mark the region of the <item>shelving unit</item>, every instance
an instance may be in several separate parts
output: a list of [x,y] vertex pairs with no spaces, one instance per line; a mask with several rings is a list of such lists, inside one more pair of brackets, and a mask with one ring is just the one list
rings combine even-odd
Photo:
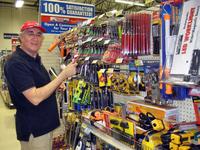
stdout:
[[4,102],[8,108],[14,108],[14,106],[12,102],[11,101],[11,100],[7,86],[6,81],[4,74],[3,68],[4,70],[4,64],[6,60],[6,58],[10,53],[10,51],[4,51],[4,54],[3,52],[0,58],[0,71],[1,75],[0,80],[0,95],[2,98]]
[[[152,47],[150,47],[148,51],[151,51],[148,53],[139,53],[141,54],[134,57],[130,57],[134,52],[135,49],[130,49],[135,45],[132,43],[133,45],[130,43],[127,44],[126,38],[120,41],[121,43],[122,50],[120,51],[123,51],[124,57],[119,55],[116,59],[116,61],[106,61],[103,56],[104,52],[109,52],[110,49],[106,48],[104,50],[100,49],[97,45],[95,46],[91,44],[94,44],[96,40],[97,41],[96,43],[100,42],[105,43],[102,45],[108,44],[111,39],[104,38],[103,39],[101,34],[96,34],[95,32],[99,30],[95,29],[99,26],[94,26],[90,25],[90,27],[95,27],[95,28],[91,28],[89,34],[85,34],[85,37],[80,38],[77,43],[80,42],[80,43],[76,45],[80,48],[79,51],[79,56],[84,58],[87,57],[93,57],[98,55],[98,56],[102,57],[102,63],[109,64],[113,68],[116,70],[117,76],[119,72],[123,74],[127,74],[134,70],[134,68],[132,70],[130,69],[133,61],[136,61],[134,66],[136,69],[138,66],[138,70],[135,72],[139,74],[140,70],[139,68],[140,66],[139,62],[137,65],[137,61],[140,62],[141,60],[141,66],[145,66],[147,64],[149,65],[151,63],[153,67],[151,68],[148,66],[150,68],[145,68],[144,70],[145,73],[153,73],[151,72],[153,70],[155,74],[149,77],[155,77],[156,75],[160,76],[157,74],[159,71],[160,63],[164,62],[162,57],[161,57],[156,53],[152,54]],[[179,119],[177,119],[178,117],[176,119],[172,120],[177,123],[177,124],[184,121],[189,122],[194,122],[195,120],[193,104],[192,99],[185,96],[184,101],[182,100],[178,100],[174,93],[169,94],[164,91],[162,94],[160,94],[159,83],[160,80],[156,78],[150,78],[145,80],[149,81],[153,81],[153,79],[158,82],[149,82],[149,85],[155,83],[155,86],[149,86],[149,89],[155,89],[156,93],[153,93],[154,92],[145,90],[147,91],[141,90],[140,93],[137,90],[136,93],[132,94],[131,92],[123,92],[123,90],[117,90],[113,89],[113,95],[114,103],[122,103],[126,104],[128,101],[135,100],[139,100],[144,101],[144,99],[148,99],[152,100],[153,106],[156,102],[155,101],[159,99],[159,104],[156,106],[160,106],[161,104],[165,105],[160,107],[164,108],[166,105],[175,106],[178,108],[175,113],[173,112],[176,116],[179,112]],[[109,132],[104,131],[102,127],[95,123],[94,122],[94,126],[87,122],[83,121],[82,127],[84,128],[84,132],[91,133],[100,139],[116,148],[121,149],[127,149],[125,150],[133,149],[133,147],[130,147],[119,140],[113,138]],[[131,30],[130,29],[133,25],[134,24],[129,24],[128,23],[132,22],[134,19],[132,20],[130,19],[131,17],[127,15],[124,21],[125,22],[126,22],[123,26],[125,31],[123,36],[127,36],[126,35],[130,38],[135,38],[137,39],[139,37],[130,37],[133,35],[127,33],[131,32]],[[174,85],[179,85],[191,88],[191,86],[195,86],[194,83],[179,81],[181,82],[161,81],[161,83],[171,83]],[[139,120],[137,126],[134,130],[143,130]],[[141,143],[140,145],[148,147],[149,141],[144,138],[143,141],[148,143]],[[152,142],[153,148],[154,149],[158,146],[162,146],[161,138],[160,140],[161,143],[157,144]],[[153,129],[155,128],[150,129],[150,130],[159,132],[167,128],[163,127],[163,129]],[[160,119],[164,119],[165,118],[163,118],[155,118],[153,119],[158,119],[158,125],[161,121]],[[148,110],[144,110],[144,112],[141,111],[138,113],[144,113],[145,115],[149,112],[145,112]],[[115,125],[120,128],[119,122],[118,124],[111,123],[109,124]],[[145,134],[150,131],[145,131],[140,134],[147,136]],[[158,113],[156,108],[155,111],[154,111],[156,115],[160,113],[159,112]],[[116,120],[121,122],[120,117],[114,120],[116,121]],[[115,50],[118,50],[118,45],[115,45]],[[148,43],[149,41],[145,41],[147,42],[147,47],[152,44]],[[129,49],[130,54],[125,54],[129,52],[123,50],[126,50]],[[136,81],[134,82],[138,85],[137,79],[134,75]],[[135,138],[140,142],[141,141],[136,138],[138,138],[134,133]],[[127,48],[123,46],[128,45],[131,46]],[[113,56],[107,55],[108,59],[109,58]],[[166,64],[162,64],[164,68],[165,66],[166,68]],[[112,42],[109,44],[114,47]],[[102,25],[100,30],[104,29]],[[141,48],[136,46],[137,50]],[[123,129],[124,134],[124,127],[122,127],[121,132]],[[96,51],[98,48],[98,53],[93,53],[96,52]],[[139,96],[132,96],[138,94],[139,93]],[[67,37],[67,33],[66,36],[67,41],[69,41]],[[149,69],[150,71],[146,71],[145,69]],[[111,131],[113,128],[109,126]],[[149,95],[148,91],[152,92]],[[158,97],[153,96],[158,94]],[[137,28],[136,24],[134,27],[137,29]],[[117,59],[121,60],[122,61],[117,61]],[[119,85],[118,83],[116,87],[120,86]],[[130,26],[127,28],[127,24]],[[85,40],[81,41],[81,40],[85,38]],[[155,65],[158,68],[154,68]],[[132,75],[130,78],[134,79],[133,78]],[[170,105],[170,103],[172,99],[172,103]],[[162,47],[163,49],[167,47]],[[81,46],[85,46],[84,48]],[[132,54],[130,51],[132,50]],[[175,94],[179,94],[178,92]],[[163,120],[162,120],[162,124],[163,124]],[[167,52],[164,53],[168,54]],[[105,73],[105,69],[104,72],[102,73]],[[83,27],[86,28],[86,26]],[[165,78],[162,79],[165,80]],[[126,77],[125,80],[127,79]],[[164,95],[166,94],[167,96]],[[133,111],[135,110],[130,110]],[[138,132],[133,132],[136,133]]]
[[134,149],[124,144],[118,140],[117,140],[114,138],[105,133],[91,125],[85,122],[81,125],[84,126],[85,130],[85,132],[94,134],[94,135],[107,143],[108,143],[116,148],[120,149],[121,150],[132,150]]

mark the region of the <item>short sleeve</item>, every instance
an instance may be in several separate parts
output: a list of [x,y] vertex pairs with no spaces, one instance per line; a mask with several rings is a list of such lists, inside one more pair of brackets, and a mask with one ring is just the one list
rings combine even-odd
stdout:
[[4,69],[6,78],[8,83],[9,84],[13,87],[19,92],[21,93],[26,90],[35,86],[34,80],[32,74],[31,68],[27,65],[23,63],[14,63],[10,64],[6,64]]

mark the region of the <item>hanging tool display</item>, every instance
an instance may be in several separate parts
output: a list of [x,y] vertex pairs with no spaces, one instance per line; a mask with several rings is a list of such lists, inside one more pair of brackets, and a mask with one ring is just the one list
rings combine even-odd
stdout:
[[96,38],[97,39],[92,39],[92,37],[87,37],[89,38],[85,40],[87,41],[83,41],[82,45],[78,48],[79,55],[84,56],[99,56],[103,55],[107,48],[107,44],[103,44],[106,42],[102,39],[103,40],[99,40]]
[[123,93],[130,94],[129,85],[127,80],[127,76],[126,74],[118,73],[114,73],[112,79],[112,89],[115,91],[119,93]]
[[[160,56],[161,54],[160,69],[160,80],[166,80],[164,79],[168,78],[169,75],[167,71],[168,70],[166,66],[167,62],[167,54],[169,54],[169,42],[170,24],[171,6],[169,3],[164,3],[166,4],[162,5],[161,17],[162,25],[161,29],[162,41],[161,49]],[[164,100],[165,98],[166,100],[171,99],[172,95],[172,86],[169,84],[162,84],[161,82],[160,86],[161,92],[161,94]],[[169,60],[168,61],[169,63]],[[166,76],[167,74],[167,77]]]
[[73,96],[73,95],[75,91],[75,89],[78,85],[78,80],[74,80],[76,79],[72,80],[71,81],[67,83],[67,91],[66,89],[67,94],[67,98],[68,108],[69,110],[73,110],[74,109]]
[[[69,89],[71,90],[67,93],[69,93],[70,99],[69,103],[71,108],[72,106],[74,110],[81,111],[87,109],[102,109],[108,106],[113,108],[113,95],[111,89],[111,85],[112,71],[107,71],[108,66],[110,65],[106,65],[99,61],[92,58],[87,58],[89,59],[85,60],[79,68],[79,73],[78,78],[74,78],[71,82],[72,84]],[[73,84],[73,80],[77,82],[74,82],[74,86]]]
[[[162,9],[161,14],[162,26],[161,31],[162,42],[160,56],[161,59],[160,64],[160,80],[165,82],[166,81],[171,80],[170,73],[171,75],[171,69],[173,60],[173,56],[175,52],[177,47],[177,43],[176,40],[177,38],[180,21],[178,18],[179,18],[182,6],[182,1],[176,2],[178,1],[173,1],[163,0],[162,3]],[[188,97],[188,89],[184,87],[180,86],[173,86],[169,83],[160,83],[161,95],[164,100],[174,99],[184,100]]]
[[107,49],[109,43],[118,43],[118,41],[120,37],[120,28],[121,24],[114,18],[110,18],[105,21],[98,21],[91,25],[92,26],[87,26],[87,30],[86,28],[85,31],[82,32],[81,38],[79,38],[79,46],[78,50],[80,55],[83,56],[102,56]]
[[145,98],[145,101],[152,102],[150,103],[155,103],[159,104],[160,102],[159,85],[159,61],[143,61],[144,67],[144,81],[146,89],[147,95]]
[[67,48],[66,42],[64,37],[58,44],[58,47],[60,52],[60,56],[61,58],[66,57],[66,59],[70,59],[71,58],[70,53],[70,48]]
[[103,61],[106,63],[116,63],[117,58],[121,58],[122,57],[121,50],[121,45],[118,43],[114,43],[116,44],[109,44],[109,45],[104,54],[102,60]]
[[52,52],[56,47],[57,46],[58,46],[58,50],[59,48],[61,58],[66,57],[64,58],[68,59],[72,58],[70,56],[73,51],[73,49],[77,46],[73,43],[77,43],[78,39],[78,35],[79,29],[77,28],[72,29],[74,30],[70,30],[61,34],[56,38],[55,39],[48,49],[49,52]]
[[94,88],[91,94],[92,94],[91,98],[92,104],[92,108],[95,109],[105,109],[103,108],[110,106],[108,107],[113,107],[113,99],[112,92],[107,90],[107,88]]
[[78,111],[79,111],[89,108],[87,107],[91,104],[90,99],[90,85],[82,80],[80,80],[79,79],[78,84],[77,88],[76,88],[74,93],[73,96],[74,109]]
[[125,19],[123,23],[123,28],[122,39],[121,44],[122,42],[122,52],[125,58],[126,57],[131,57],[141,55],[147,55],[151,54],[151,45],[150,47],[151,40],[151,35],[150,37],[151,31],[151,15],[149,14],[138,13],[134,13],[132,14],[126,15]]
[[[100,122],[106,126],[106,131],[110,131],[109,134],[122,141],[132,146],[137,144],[141,144],[141,149],[147,150],[162,147],[162,143],[166,148],[179,149],[187,149],[193,147],[191,146],[193,135],[179,132],[167,132],[171,125],[166,120],[171,119],[176,121],[177,117],[177,109],[171,107],[154,105],[150,103],[134,103],[134,101],[128,102],[126,106],[121,103],[117,106],[113,99],[113,92],[125,95],[133,95],[140,94],[140,91],[148,91],[147,99],[154,103],[161,104],[154,101],[159,101],[158,93],[154,93],[153,89],[158,87],[158,62],[148,63],[142,61],[142,65],[136,65],[140,60],[135,56],[152,54],[151,15],[140,13],[134,13],[126,16],[124,20],[119,22],[111,18],[105,21],[87,25],[79,29],[79,33],[68,33],[63,37],[60,36],[59,42],[57,44],[61,53],[61,57],[65,57],[73,50],[77,50],[79,54],[77,76],[72,78],[67,84],[68,89],[67,96],[68,110],[74,113],[83,114],[90,112],[89,123],[101,129],[96,123]],[[167,3],[163,3],[162,18],[162,34],[164,37],[162,41],[161,65],[162,69],[160,79],[169,78],[171,58],[172,53],[169,49],[174,49],[170,39],[172,35],[176,32],[178,27],[171,21],[178,19],[171,14],[172,9],[171,2]],[[80,137],[80,125],[81,121],[69,116],[67,127],[67,134],[70,134],[67,138],[68,143],[74,148],[86,149],[89,138],[84,135]],[[134,63],[133,67],[128,69],[122,67],[116,68],[116,59],[123,58],[129,60],[124,62]],[[173,99],[176,95],[164,85],[163,88],[164,98],[169,99]],[[195,58],[192,66],[196,66],[200,63],[197,58],[198,53],[196,52],[193,54]],[[198,101],[194,101],[194,106],[197,111],[197,124],[199,116],[199,108]],[[191,67],[191,71],[194,75],[197,71]],[[173,92],[179,93],[179,90],[173,87]],[[187,96],[180,94],[175,97],[181,96],[180,99]],[[155,30],[159,30],[159,27],[155,27]],[[68,41],[71,37],[73,40]],[[106,108],[110,109],[109,113]],[[102,60],[99,56],[103,56]],[[123,28],[123,33],[120,32]],[[130,113],[127,118],[127,113]],[[186,143],[189,141],[190,145]],[[76,43],[71,42],[74,40]],[[74,56],[75,52],[71,55]]]
[[153,54],[159,54],[161,42],[161,36],[160,29],[161,31],[160,27],[161,28],[160,11],[159,10],[155,10],[154,12],[153,10],[152,19],[152,29],[153,45]]

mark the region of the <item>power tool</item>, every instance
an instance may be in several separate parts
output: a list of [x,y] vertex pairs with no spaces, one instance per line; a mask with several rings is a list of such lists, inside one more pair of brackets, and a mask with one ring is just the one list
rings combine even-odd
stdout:
[[178,145],[187,144],[191,144],[192,143],[192,139],[194,139],[194,133],[190,131],[181,131],[183,132],[179,132],[173,133],[171,135],[171,142]]
[[145,150],[155,150],[156,148],[157,147],[162,144],[162,142],[160,136],[161,138],[162,133],[157,131],[153,131],[152,130],[151,135],[149,135],[145,136],[145,137],[142,141],[142,149]]

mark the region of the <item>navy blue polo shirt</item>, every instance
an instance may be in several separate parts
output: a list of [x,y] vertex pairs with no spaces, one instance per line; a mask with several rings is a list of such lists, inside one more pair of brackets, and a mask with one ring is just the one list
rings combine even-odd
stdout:
[[31,133],[35,137],[40,136],[49,132],[56,128],[60,125],[58,112],[56,98],[54,93],[49,97],[36,106],[31,103],[22,93],[24,91],[30,88],[34,87],[38,88],[44,86],[50,82],[50,78],[45,68],[42,63],[39,54],[35,59],[27,54],[18,46],[16,51],[10,56],[5,65],[4,70],[8,85],[9,92],[13,103],[16,108],[16,125],[17,139],[21,141],[28,141]]

